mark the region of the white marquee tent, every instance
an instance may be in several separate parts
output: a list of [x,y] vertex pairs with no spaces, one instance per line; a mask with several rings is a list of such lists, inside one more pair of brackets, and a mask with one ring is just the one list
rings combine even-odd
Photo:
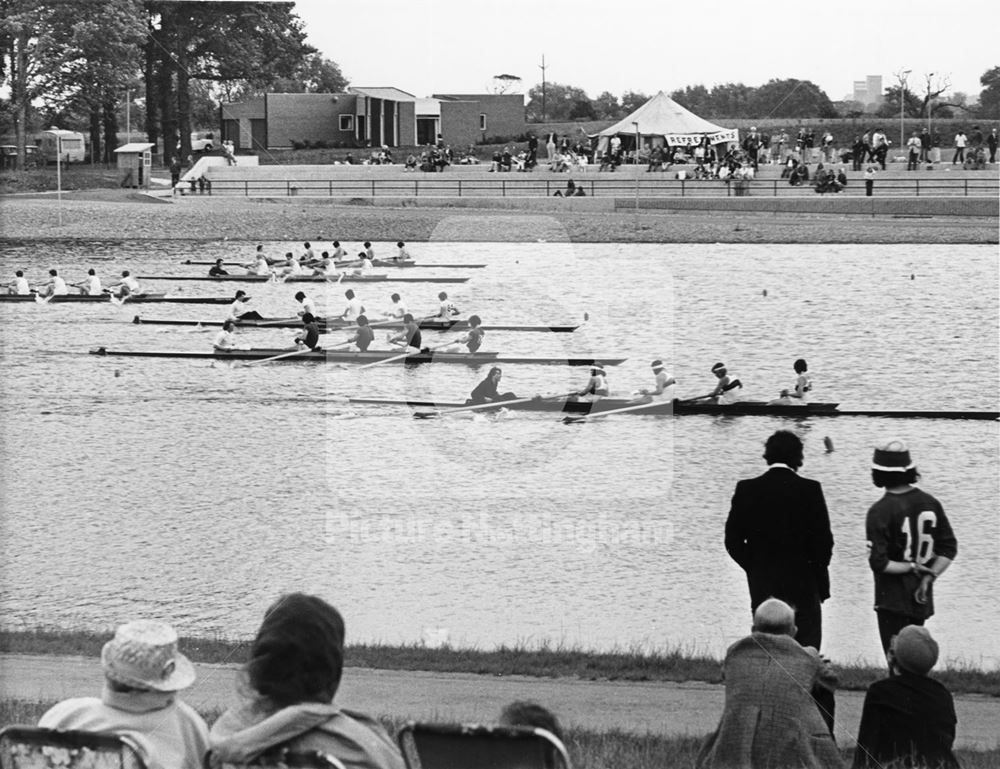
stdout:
[[597,151],[602,154],[606,153],[612,136],[620,136],[626,146],[631,146],[626,139],[631,138],[633,145],[637,133],[641,138],[641,144],[651,146],[694,146],[707,136],[712,145],[738,141],[738,130],[718,126],[694,114],[661,91],[632,113],[617,123],[594,135],[598,138]]

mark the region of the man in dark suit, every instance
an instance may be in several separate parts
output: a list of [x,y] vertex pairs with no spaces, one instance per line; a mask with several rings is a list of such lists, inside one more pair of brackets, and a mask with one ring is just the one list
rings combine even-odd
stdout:
[[767,440],[763,457],[770,467],[762,476],[737,482],[725,530],[725,545],[729,554],[746,572],[753,611],[768,597],[779,598],[795,607],[797,631],[795,638],[802,646],[811,646],[819,650],[822,636],[821,603],[830,596],[828,566],[832,555],[833,541],[825,499],[819,482],[801,477],[796,473],[803,463],[802,441],[790,431],[778,431]]

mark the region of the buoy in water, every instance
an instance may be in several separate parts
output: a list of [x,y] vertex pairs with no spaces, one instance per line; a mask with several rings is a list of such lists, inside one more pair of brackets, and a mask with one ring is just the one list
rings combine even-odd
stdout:
[[762,296],[766,297],[768,294],[767,289],[763,289],[762,292]]
[[834,452],[834,446],[831,438],[827,436],[828,437],[824,437],[823,442],[826,449],[827,453]]
[[114,377],[118,378],[121,374],[119,369],[118,371],[117,368],[114,372]]

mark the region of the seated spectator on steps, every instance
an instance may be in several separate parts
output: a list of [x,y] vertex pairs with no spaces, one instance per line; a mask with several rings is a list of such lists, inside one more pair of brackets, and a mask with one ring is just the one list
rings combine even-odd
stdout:
[[717,769],[733,767],[809,767],[813,769],[842,769],[843,763],[836,745],[810,693],[816,685],[833,688],[834,678],[828,666],[815,649],[800,646],[795,640],[794,609],[785,602],[772,598],[761,603],[754,614],[752,633],[729,647],[724,663],[725,704],[719,727],[707,739],[696,760],[697,769]]
[[959,765],[952,751],[957,722],[952,696],[942,684],[928,677],[938,658],[938,646],[926,629],[914,624],[903,628],[892,640],[887,656],[892,671],[889,677],[873,683],[866,692],[853,763],[853,769],[880,769],[885,766],[930,767],[937,769],[958,769]]
[[137,747],[148,769],[201,769],[208,746],[208,729],[203,719],[190,706],[178,699],[177,694],[195,681],[195,671],[189,660],[177,651],[177,634],[169,624],[150,620],[138,620],[120,626],[112,640],[102,648],[101,662],[104,673],[104,686],[100,698],[92,697],[69,699],[57,704],[42,716],[38,726],[51,729],[107,732],[121,736]]
[[379,722],[371,717],[342,708],[333,702],[342,676],[345,629],[343,619],[337,610],[319,597],[298,593],[281,596],[267,611],[250,651],[250,658],[244,669],[246,695],[242,704],[225,712],[213,726],[211,732],[211,765],[249,762],[272,747],[285,746],[297,752],[316,751],[330,754],[351,769],[403,769],[404,763],[396,744]]
[[582,186],[577,186],[573,180],[569,179],[567,182],[567,187],[565,191],[556,190],[553,196],[558,197],[567,197],[586,196]]

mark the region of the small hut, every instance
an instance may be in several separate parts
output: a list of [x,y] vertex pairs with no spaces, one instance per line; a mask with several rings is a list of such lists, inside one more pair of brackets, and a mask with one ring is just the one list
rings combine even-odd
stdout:
[[149,180],[152,162],[152,149],[155,145],[151,143],[137,143],[125,144],[114,151],[117,156],[117,167],[121,174],[120,187],[149,189]]

